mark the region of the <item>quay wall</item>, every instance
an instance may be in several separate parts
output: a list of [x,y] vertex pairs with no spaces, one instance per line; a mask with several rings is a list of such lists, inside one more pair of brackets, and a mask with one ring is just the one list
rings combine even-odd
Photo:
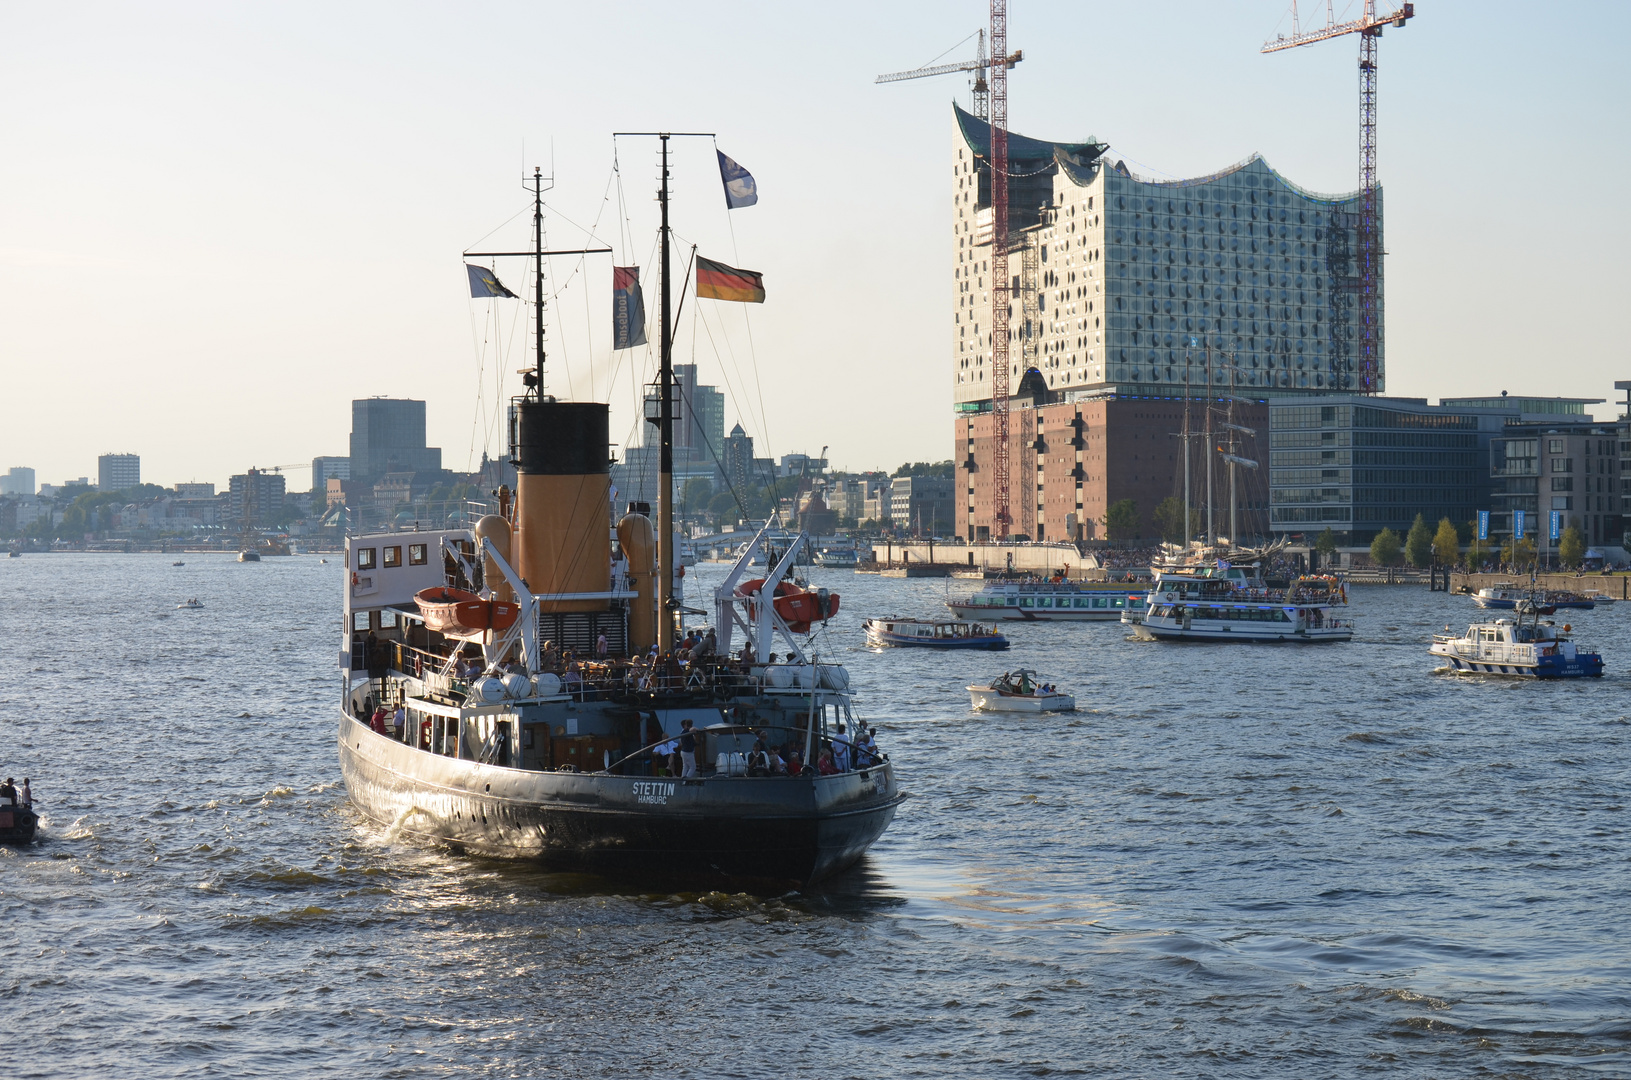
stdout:
[[[1583,592],[1589,589],[1599,589],[1619,599],[1631,599],[1631,578],[1624,574],[1606,575],[1591,573],[1550,573],[1539,575],[1536,579],[1537,586],[1544,589]],[[1475,592],[1482,588],[1504,583],[1527,585],[1529,579],[1526,574],[1452,573],[1451,592]]]

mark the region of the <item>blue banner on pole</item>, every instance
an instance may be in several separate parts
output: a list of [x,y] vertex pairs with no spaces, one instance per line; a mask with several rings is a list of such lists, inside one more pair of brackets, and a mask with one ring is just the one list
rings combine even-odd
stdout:
[[1559,511],[1550,511],[1549,530],[1549,536],[1551,540],[1556,541],[1560,539],[1562,526],[1561,522],[1563,514]]
[[1479,511],[1477,514],[1477,539],[1484,541],[1489,539],[1490,511]]
[[1521,539],[1525,537],[1526,515],[1526,511],[1520,510],[1515,510],[1514,516],[1513,534],[1516,539]]
[[639,267],[614,267],[613,329],[614,333],[613,350],[620,350],[647,344],[643,297],[638,277]]

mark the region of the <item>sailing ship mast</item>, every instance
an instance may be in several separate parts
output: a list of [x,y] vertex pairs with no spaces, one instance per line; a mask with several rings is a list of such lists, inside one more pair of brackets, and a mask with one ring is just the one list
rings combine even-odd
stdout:
[[659,433],[660,437],[657,601],[658,605],[657,644],[659,655],[665,655],[672,649],[674,636],[673,615],[674,532],[672,498],[673,470],[672,425],[672,329],[670,325],[671,286],[668,163],[670,133],[659,133],[661,148],[661,175],[659,187],[661,283],[660,302]]

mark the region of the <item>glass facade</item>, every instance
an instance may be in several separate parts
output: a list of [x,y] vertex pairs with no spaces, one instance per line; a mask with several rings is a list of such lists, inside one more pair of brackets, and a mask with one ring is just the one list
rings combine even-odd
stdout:
[[1406,531],[1419,513],[1433,525],[1444,516],[1463,526],[1486,506],[1490,491],[1489,448],[1515,410],[1470,410],[1431,406],[1420,400],[1356,397],[1270,402],[1270,475],[1271,529],[1283,533],[1305,533],[1330,527],[1344,544],[1367,545],[1383,528]]

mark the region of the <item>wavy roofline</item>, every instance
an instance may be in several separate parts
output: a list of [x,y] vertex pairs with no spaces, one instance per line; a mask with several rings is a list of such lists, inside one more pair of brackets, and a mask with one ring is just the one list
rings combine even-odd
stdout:
[[1174,188],[1192,187],[1214,182],[1239,172],[1258,162],[1262,163],[1264,169],[1288,188],[1310,200],[1333,204],[1352,202],[1360,198],[1360,190],[1340,194],[1317,192],[1297,184],[1269,165],[1260,153],[1255,152],[1247,158],[1205,176],[1173,180],[1146,177],[1133,172],[1127,168],[1124,161],[1118,161],[1110,168],[1139,183],[1152,186]]

